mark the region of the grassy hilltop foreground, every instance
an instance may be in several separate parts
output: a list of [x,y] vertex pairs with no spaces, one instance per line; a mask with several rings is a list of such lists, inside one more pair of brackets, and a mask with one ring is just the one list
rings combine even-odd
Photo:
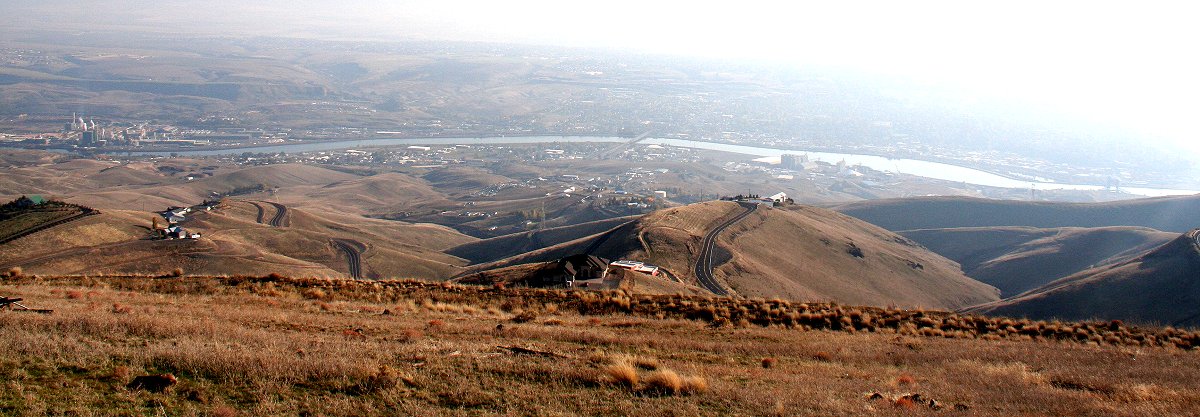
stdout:
[[[943,312],[809,304],[772,300],[477,287],[440,283],[228,277],[37,277],[17,275],[0,281],[0,295],[23,298],[31,308],[54,308],[52,315],[0,310],[0,414],[9,415],[1006,415],[1188,415],[1200,408],[1200,332],[1130,327],[1118,322],[1067,323],[976,317]],[[171,373],[178,382],[158,393],[132,383],[138,376]]]

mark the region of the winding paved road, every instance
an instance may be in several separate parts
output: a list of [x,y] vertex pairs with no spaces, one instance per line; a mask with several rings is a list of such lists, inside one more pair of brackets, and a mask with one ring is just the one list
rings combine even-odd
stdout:
[[712,274],[713,269],[713,253],[718,235],[729,226],[737,223],[755,211],[759,205],[751,203],[738,203],[746,210],[712,229],[704,238],[702,242],[701,249],[695,265],[695,275],[702,286],[717,295],[729,295],[729,291],[716,281]]
[[282,204],[274,202],[265,202],[275,207],[276,212],[272,219],[270,220],[269,225],[276,227],[283,227],[288,226],[286,215],[287,215],[287,207]]
[[362,279],[362,265],[361,254],[365,245],[354,240],[338,238],[330,238],[337,249],[343,252],[347,257],[348,267],[351,278],[358,279]]
[[256,218],[256,223],[264,224],[265,216],[265,211],[264,207],[260,204],[256,202],[252,201],[247,201],[255,207],[257,211]]

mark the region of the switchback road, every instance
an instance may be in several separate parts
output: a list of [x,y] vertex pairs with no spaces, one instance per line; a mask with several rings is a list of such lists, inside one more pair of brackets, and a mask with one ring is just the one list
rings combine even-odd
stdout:
[[284,227],[288,225],[287,218],[287,207],[282,204],[274,202],[265,202],[270,204],[276,208],[276,212],[272,219],[270,220],[269,225],[276,227]]
[[331,240],[337,249],[343,252],[347,257],[348,267],[351,278],[358,279],[362,279],[362,264],[361,255],[366,246],[359,242],[350,239],[332,238]]
[[702,242],[699,255],[695,267],[695,275],[702,286],[717,295],[729,295],[729,291],[716,281],[712,274],[713,269],[713,253],[718,235],[728,227],[739,222],[752,213],[758,208],[758,204],[748,203],[738,203],[746,210],[714,228],[705,236]]

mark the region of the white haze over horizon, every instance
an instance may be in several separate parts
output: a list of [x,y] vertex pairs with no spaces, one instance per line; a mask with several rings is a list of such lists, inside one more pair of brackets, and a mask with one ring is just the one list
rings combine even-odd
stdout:
[[[1200,26],[1195,23],[1196,7],[1184,2],[970,1],[737,2],[625,0],[583,2],[540,0],[489,1],[469,0],[262,0],[249,2],[182,0],[69,1],[65,0],[6,0],[0,11],[19,16],[25,3],[52,21],[61,16],[104,16],[124,27],[172,27],[193,33],[289,35],[335,39],[484,41],[626,49],[642,52],[763,61],[776,64],[842,67],[880,75],[901,77],[981,96],[1052,109],[1085,120],[1115,125],[1141,134],[1146,146],[1174,145],[1200,158],[1200,144],[1192,124],[1200,108],[1200,54],[1195,52]],[[45,11],[56,3],[67,10]]]
[[[413,2],[424,18],[483,39],[501,37],[520,42],[630,48],[651,52],[849,67],[871,73],[900,76],[1035,106],[1054,108],[1082,119],[1115,124],[1152,137],[1163,138],[1200,156],[1200,141],[1194,125],[1200,106],[1200,53],[1196,53],[1200,27],[1195,21],[1199,7],[1184,3],[1012,1],[1004,2],[946,1],[699,2],[695,1],[637,1],[575,2],[533,0],[512,2]],[[408,6],[394,5],[388,9],[397,12]]]

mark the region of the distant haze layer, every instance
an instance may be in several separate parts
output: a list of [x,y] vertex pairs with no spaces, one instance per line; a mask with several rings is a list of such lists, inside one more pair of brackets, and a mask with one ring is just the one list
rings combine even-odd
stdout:
[[1181,4],[1118,5],[1077,2],[1011,2],[988,4],[941,1],[930,2],[776,3],[735,6],[730,3],[673,1],[580,3],[533,0],[501,2],[474,1],[270,0],[251,2],[181,0],[171,1],[132,0],[100,2],[14,0],[0,6],[0,14],[30,17],[14,20],[12,28],[94,30],[125,29],[222,35],[297,36],[329,39],[490,41],[629,49],[637,51],[753,60],[771,63],[832,66],[907,78],[935,89],[957,89],[985,100],[1000,99],[1047,112],[1134,130],[1146,147],[1172,147],[1200,153],[1188,126],[1200,88],[1200,55],[1186,53],[1200,33]]

